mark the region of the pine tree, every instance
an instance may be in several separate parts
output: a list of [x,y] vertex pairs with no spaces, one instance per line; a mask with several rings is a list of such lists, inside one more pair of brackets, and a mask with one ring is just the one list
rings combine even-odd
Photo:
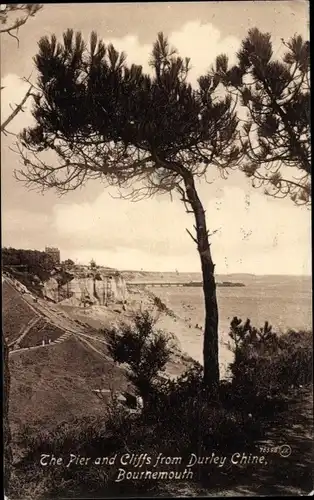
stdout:
[[[110,185],[132,189],[128,195],[133,201],[160,193],[178,193],[188,212],[194,214],[196,237],[188,231],[197,246],[201,263],[206,314],[204,337],[204,381],[210,390],[217,391],[219,379],[218,346],[218,311],[214,270],[204,209],[196,189],[196,178],[206,178],[207,170],[216,167],[221,171],[238,163],[240,153],[235,144],[237,121],[230,97],[221,99],[214,93],[217,85],[209,76],[200,76],[196,90],[187,81],[190,64],[189,58],[182,59],[169,44],[167,38],[160,32],[153,48],[150,63],[152,74],[145,74],[140,66],[127,64],[125,54],[117,52],[112,45],[106,46],[92,32],[88,49],[80,33],[75,34],[69,29],[63,36],[63,43],[58,43],[55,36],[41,38],[35,62],[39,75],[38,83],[39,91],[32,111],[37,125],[24,131],[19,151],[25,167],[16,174],[17,178],[25,182],[27,186],[37,186],[41,188],[54,188],[62,194],[83,185],[87,179],[100,179]],[[46,164],[44,155],[47,150],[54,150],[57,160],[52,164]]]
[[243,170],[253,181],[256,186],[266,186],[266,193],[276,197],[290,196],[296,203],[308,204],[311,200],[311,158],[310,135],[310,57],[309,42],[304,40],[300,35],[296,35],[287,42],[282,41],[286,49],[281,59],[274,58],[270,34],[261,32],[255,28],[248,32],[237,55],[237,64],[229,69],[227,56],[223,55],[217,57],[216,66],[213,70],[214,78],[223,83],[230,95],[246,109],[247,115],[242,128],[242,145],[246,160],[243,164]]

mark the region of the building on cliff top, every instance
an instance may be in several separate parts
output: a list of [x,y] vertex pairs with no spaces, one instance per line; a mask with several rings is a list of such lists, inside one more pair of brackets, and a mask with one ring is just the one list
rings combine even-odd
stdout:
[[58,248],[52,247],[46,247],[45,249],[45,253],[49,255],[52,259],[55,265],[59,265],[60,263],[60,251]]

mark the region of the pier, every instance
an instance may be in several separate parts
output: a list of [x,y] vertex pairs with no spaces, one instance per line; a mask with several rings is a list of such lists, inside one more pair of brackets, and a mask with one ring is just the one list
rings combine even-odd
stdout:
[[[203,283],[200,281],[195,281],[183,282],[175,281],[171,282],[161,281],[131,281],[127,282],[127,286],[131,286],[154,287],[202,287]],[[216,287],[241,287],[246,286],[242,283],[230,282],[220,282],[216,283]]]
[[175,282],[155,281],[129,281],[128,283],[127,281],[127,286],[133,286],[154,287],[175,287],[194,286],[202,286],[202,282],[191,282],[193,283],[185,282]]

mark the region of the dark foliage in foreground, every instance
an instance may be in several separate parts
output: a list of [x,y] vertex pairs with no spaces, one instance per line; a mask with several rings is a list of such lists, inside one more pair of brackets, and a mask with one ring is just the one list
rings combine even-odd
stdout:
[[[213,451],[228,456],[240,450],[250,453],[254,453],[258,439],[262,438],[265,425],[270,425],[291,400],[290,391],[301,383],[310,384],[312,377],[312,338],[309,332],[289,332],[280,336],[272,332],[271,326],[267,323],[259,330],[251,326],[249,319],[244,323],[236,317],[231,323],[230,336],[234,344],[235,358],[231,368],[231,380],[220,382],[220,402],[210,399],[203,383],[203,367],[197,363],[174,381],[157,377],[157,366],[164,365],[159,361],[155,363],[154,384],[151,377],[150,361],[146,372],[148,377],[147,382],[150,386],[150,397],[141,413],[130,414],[127,409],[113,402],[107,406],[104,418],[82,419],[60,425],[52,432],[42,432],[32,436],[26,430],[21,438],[27,453],[15,469],[15,498],[38,498],[41,494],[47,498],[85,496],[89,497],[122,495],[127,483],[129,495],[155,494],[165,489],[166,481],[138,481],[116,482],[121,454],[137,454],[146,453],[152,457],[152,466],[161,451],[165,456],[182,456],[184,465],[191,453],[195,453],[199,456],[210,456]],[[136,318],[137,326],[125,330],[119,341],[114,334],[111,349],[115,358],[128,363],[134,375],[140,364],[134,362],[143,346],[139,339],[147,339],[152,328],[151,318],[148,313]],[[63,456],[67,465],[70,453],[92,457],[92,461],[99,457],[117,456],[114,464],[100,466],[40,467],[39,462],[41,453]],[[207,487],[220,484],[225,487],[242,472],[233,465],[227,472],[212,465],[194,469],[194,482]],[[179,471],[185,466],[175,465],[171,469]],[[152,469],[151,465],[144,468],[140,470]],[[134,470],[133,466],[125,469]],[[141,369],[142,378],[145,372]]]
[[232,319],[230,335],[235,344],[234,350],[235,359],[231,366],[233,389],[239,400],[243,402],[243,394],[247,395],[244,400],[247,405],[251,402],[263,406],[268,401],[282,401],[284,397],[291,389],[311,383],[312,379],[313,354],[312,349],[312,334],[305,331],[289,331],[282,335],[278,335],[272,331],[272,327],[266,321],[263,328],[257,329],[252,326],[249,320],[244,323],[236,317]]

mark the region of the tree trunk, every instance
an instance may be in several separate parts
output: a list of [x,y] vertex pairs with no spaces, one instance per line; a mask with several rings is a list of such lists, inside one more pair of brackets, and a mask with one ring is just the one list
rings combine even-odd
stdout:
[[205,212],[196,190],[194,180],[192,174],[184,176],[184,180],[187,199],[192,208],[195,218],[196,240],[200,257],[201,263],[205,304],[205,323],[203,347],[204,371],[204,382],[206,387],[211,393],[216,395],[218,391],[219,379],[219,358],[218,335],[218,309],[216,293],[216,284],[214,274],[215,265],[212,260],[206,224]]
[[11,474],[12,455],[11,446],[11,435],[9,421],[9,401],[10,383],[9,360],[9,352],[6,340],[3,331],[2,333],[3,350],[4,366],[4,375],[3,416],[4,447],[4,491],[7,496],[9,494]]

